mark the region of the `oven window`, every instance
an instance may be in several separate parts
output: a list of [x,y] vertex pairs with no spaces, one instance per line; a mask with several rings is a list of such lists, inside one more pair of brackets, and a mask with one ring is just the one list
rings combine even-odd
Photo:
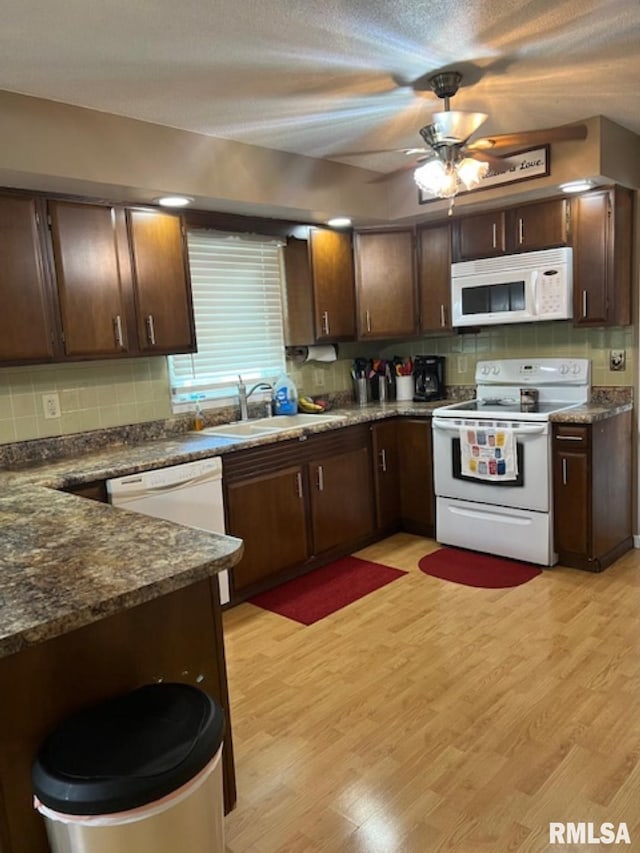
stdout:
[[525,283],[523,280],[506,283],[463,288],[461,293],[462,299],[462,311],[464,316],[479,314],[507,312],[525,310]]
[[504,488],[524,486],[524,447],[522,443],[516,442],[516,452],[518,467],[518,473],[516,479],[505,481],[496,480],[490,481],[465,475],[461,471],[461,451],[459,438],[452,438],[452,474],[453,478],[463,481],[471,481],[475,483],[480,483],[494,487],[500,487]]

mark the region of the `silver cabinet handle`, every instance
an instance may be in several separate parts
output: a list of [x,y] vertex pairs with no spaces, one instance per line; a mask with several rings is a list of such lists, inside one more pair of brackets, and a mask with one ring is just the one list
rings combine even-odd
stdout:
[[303,497],[302,482],[302,476],[301,472],[297,472],[296,476],[297,494],[300,499],[304,498]]
[[587,291],[583,289],[582,294],[582,308],[583,318],[587,319],[588,312],[587,295]]
[[151,345],[155,345],[156,343],[155,331],[154,324],[153,315],[149,314],[146,318],[145,321],[146,326],[148,343]]
[[523,245],[523,219],[520,217],[518,220],[518,235],[519,245]]
[[386,451],[383,447],[379,453],[380,457],[380,467],[383,473],[386,473],[387,471],[386,455]]
[[367,332],[371,332],[371,319],[369,310],[365,311],[366,324],[366,328]]
[[446,325],[446,320],[445,307],[442,303],[440,306],[440,320],[441,326],[443,329]]
[[323,465],[318,465],[317,472],[317,485],[318,491],[323,492],[324,488]]
[[563,485],[567,485],[567,462],[566,458],[562,458],[562,479]]
[[113,321],[114,337],[116,345],[122,349],[124,345],[123,340],[122,324],[120,315],[116,315]]
[[322,313],[322,327],[324,335],[329,335],[330,328],[329,325],[329,316],[327,310]]
[[582,436],[564,435],[556,435],[556,439],[560,441],[576,441],[581,442],[584,440]]
[[497,228],[496,223],[492,223],[492,247],[495,249],[497,246]]

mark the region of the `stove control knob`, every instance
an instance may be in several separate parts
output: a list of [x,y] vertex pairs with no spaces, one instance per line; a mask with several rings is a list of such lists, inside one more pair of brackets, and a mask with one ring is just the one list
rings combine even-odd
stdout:
[[485,376],[489,374],[491,368],[487,365],[483,365],[480,370],[481,374]]
[[562,363],[560,367],[560,372],[563,376],[568,374],[570,370],[570,366],[566,363]]
[[581,371],[580,365],[576,363],[576,364],[573,365],[572,371],[574,375],[576,375],[580,373]]

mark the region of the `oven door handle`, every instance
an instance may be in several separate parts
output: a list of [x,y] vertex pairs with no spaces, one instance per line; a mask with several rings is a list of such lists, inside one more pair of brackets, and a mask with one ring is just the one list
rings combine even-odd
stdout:
[[[454,432],[458,433],[463,428],[471,427],[475,429],[482,429],[481,425],[477,423],[473,425],[459,424],[453,424],[445,419],[432,418],[433,428],[445,431]],[[544,434],[547,430],[547,424],[543,423],[535,426],[524,426],[513,429],[508,428],[514,435],[533,434]],[[506,429],[503,427],[494,427],[497,429]]]

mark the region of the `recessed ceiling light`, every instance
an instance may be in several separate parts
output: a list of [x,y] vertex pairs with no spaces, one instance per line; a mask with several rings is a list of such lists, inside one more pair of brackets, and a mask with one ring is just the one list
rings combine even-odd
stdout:
[[335,217],[328,220],[327,223],[330,227],[338,228],[347,227],[351,226],[352,222],[350,218],[342,216],[338,216],[340,217]]
[[166,196],[155,199],[156,203],[162,206],[169,207],[183,207],[188,205],[193,202],[194,198],[183,196],[173,195],[171,196]]
[[594,185],[591,180],[578,180],[559,185],[561,190],[566,193],[579,193],[591,189]]

